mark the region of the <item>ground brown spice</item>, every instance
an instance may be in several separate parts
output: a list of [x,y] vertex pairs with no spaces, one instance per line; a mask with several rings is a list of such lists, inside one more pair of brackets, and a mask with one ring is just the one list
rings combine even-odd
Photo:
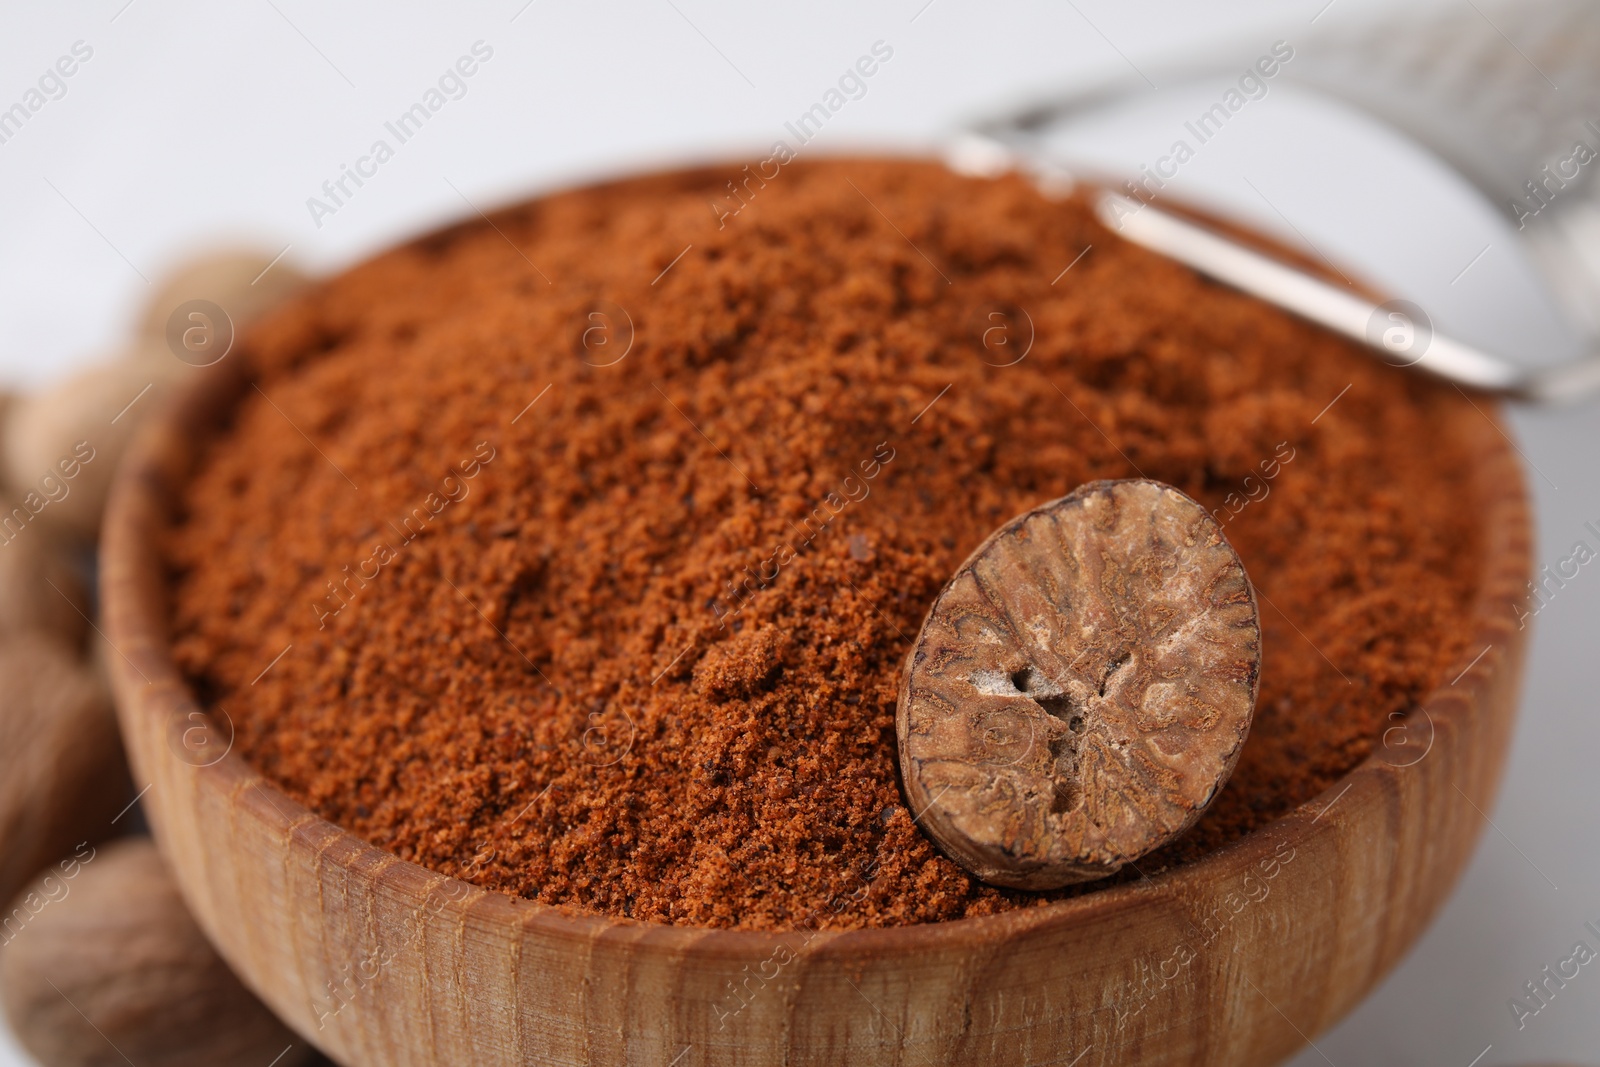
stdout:
[[899,667],[933,597],[969,552],[1000,522],[1092,479],[1146,476],[1173,484],[1218,511],[1261,594],[1265,657],[1257,718],[1236,772],[1206,818],[1181,841],[1139,865],[1145,873],[1197,858],[1311,798],[1369,753],[1391,713],[1411,708],[1459,659],[1480,556],[1461,427],[1479,417],[1455,391],[1385,367],[1347,344],[1116,239],[1078,201],[1048,201],[1021,179],[970,180],[921,162],[845,160],[788,166],[721,227],[707,204],[730,176],[712,168],[554,195],[417,241],[329,281],[254,334],[244,352],[259,374],[226,433],[209,447],[171,539],[177,657],[206,702],[227,708],[246,758],[317,812],[407,859],[506,892],[638,919],[721,926],[887,926],[987,914],[1086,889],[1036,895],[985,887],[939,853],[914,826],[896,782],[894,716]]

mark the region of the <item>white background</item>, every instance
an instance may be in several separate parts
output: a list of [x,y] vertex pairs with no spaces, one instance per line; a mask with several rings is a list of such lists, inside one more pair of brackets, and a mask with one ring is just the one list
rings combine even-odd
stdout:
[[[0,385],[34,386],[117,350],[156,279],[191,251],[232,239],[251,242],[318,272],[470,211],[455,189],[479,207],[584,178],[695,158],[755,159],[876,40],[891,44],[895,56],[827,127],[812,151],[931,148],[961,122],[1049,90],[1159,66],[1161,59],[1225,41],[1259,53],[1275,40],[1306,41],[1373,8],[1361,0],[1232,2],[974,4],[969,0],[810,4],[779,12],[708,0],[586,5],[520,0],[461,6],[250,0],[224,5],[152,0],[100,0],[69,5],[5,3],[0,22],[0,108],[8,106],[78,40],[95,55],[0,154]],[[1584,972],[1519,1032],[1506,1002],[1600,922],[1600,792],[1593,787],[1600,737],[1593,699],[1599,674],[1600,576],[1586,572],[1540,615],[1509,776],[1468,876],[1420,946],[1363,1007],[1293,1063],[1454,1065],[1600,1061],[1600,973]],[[1572,348],[1498,215],[1437,164],[1335,109],[1275,87],[1185,170],[1179,186],[1294,239],[1296,230],[1330,256],[1423,303],[1440,325],[1481,344],[1543,360]],[[1600,516],[1600,423],[1595,409],[1512,413],[1540,520],[1539,562],[1559,560]],[[478,39],[495,49],[461,100],[453,101],[334,217],[315,227],[305,204]],[[1203,88],[1132,110],[1073,137],[1073,154],[1123,166],[1156,157]],[[0,1067],[27,1062],[0,1040]]]

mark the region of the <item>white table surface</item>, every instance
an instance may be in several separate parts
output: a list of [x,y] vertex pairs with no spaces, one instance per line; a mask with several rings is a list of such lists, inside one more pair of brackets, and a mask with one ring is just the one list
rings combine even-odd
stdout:
[[[320,272],[351,262],[406,235],[469,211],[452,185],[479,206],[590,176],[702,156],[753,159],[877,40],[891,44],[895,56],[823,132],[815,150],[931,146],[960,121],[1045,90],[1159,64],[1160,58],[1214,41],[1306,41],[1375,4],[1346,0],[1313,24],[1327,0],[974,4],[969,0],[825,3],[773,13],[717,0],[646,0],[594,6],[520,0],[459,6],[255,0],[220,6],[170,0],[95,0],[71,5],[6,3],[0,26],[0,108],[9,105],[78,40],[94,55],[0,152],[0,385],[42,384],[117,348],[156,277],[191,250],[231,238],[252,242]],[[1559,1061],[1600,1063],[1600,976],[1587,969],[1519,1031],[1507,1002],[1600,920],[1600,803],[1593,785],[1600,730],[1593,703],[1600,675],[1600,575],[1586,571],[1539,616],[1524,705],[1503,790],[1471,869],[1428,935],[1370,1000],[1293,1064],[1470,1066]],[[1441,325],[1485,346],[1557,356],[1572,346],[1498,215],[1434,163],[1321,102],[1274,90],[1184,171],[1179,187],[1290,236],[1285,219],[1325,252],[1421,302]],[[1512,414],[1539,512],[1539,562],[1558,560],[1600,515],[1600,407]],[[453,101],[337,214],[315,226],[304,202],[477,40],[495,49],[460,100]],[[1154,159],[1188,99],[1179,91],[1072,138],[1074,155],[1115,164]],[[29,1063],[0,1031],[0,1067]]]

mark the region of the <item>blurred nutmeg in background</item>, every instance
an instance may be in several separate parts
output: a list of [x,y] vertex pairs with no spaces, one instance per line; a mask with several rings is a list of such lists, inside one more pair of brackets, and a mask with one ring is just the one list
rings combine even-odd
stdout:
[[137,802],[147,789],[131,780],[105,676],[106,658],[122,656],[96,623],[97,542],[107,495],[123,453],[147,420],[199,369],[227,356],[236,330],[257,318],[305,280],[283,257],[234,249],[187,261],[159,286],[123,356],[96,363],[38,391],[0,392],[0,903],[0,998],[18,1041],[45,1067],[227,1065],[266,1067],[325,1061],[272,1016],[227,968],[195,925],[149,838],[136,835],[144,824]]
[[75,852],[38,878],[13,905],[11,915],[25,915],[11,943],[0,954],[0,999],[21,1043],[49,1067],[112,1067],[131,1063],[145,1067],[300,1067],[312,1054],[311,1048],[277,1021],[228,969],[190,916],[151,840],[135,837]]

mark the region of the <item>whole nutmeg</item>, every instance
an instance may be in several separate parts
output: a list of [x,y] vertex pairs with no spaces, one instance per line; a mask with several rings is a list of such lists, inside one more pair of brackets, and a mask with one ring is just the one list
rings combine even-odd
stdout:
[[34,525],[90,541],[97,535],[105,501],[117,463],[140,423],[161,402],[187,367],[175,358],[163,361],[125,359],[83,370],[54,387],[20,401],[3,428],[4,476],[15,503],[0,521],[7,537]]
[[212,948],[184,904],[163,861],[149,838],[129,838],[56,864],[8,908],[7,947],[0,954],[0,997],[20,1043],[47,1067],[268,1067],[298,1067],[312,1056],[311,1048],[284,1026],[243,985]]
[[101,677],[62,641],[38,633],[0,639],[0,900],[10,899],[39,869],[72,852],[80,842],[96,842],[117,832],[112,821],[129,802],[131,788],[110,697]]
[[195,301],[206,301],[224,310],[236,331],[276,305],[305,283],[306,277],[284,259],[274,260],[274,253],[244,249],[233,249],[204,254],[179,265],[159,284],[144,313],[140,330],[151,354],[163,353],[175,313],[187,325],[185,306]]
[[78,566],[69,547],[48,536],[49,531],[24,529],[14,534],[0,526],[0,641],[26,632],[41,632],[52,635],[75,647],[80,647],[87,629],[89,608],[84,570]]

